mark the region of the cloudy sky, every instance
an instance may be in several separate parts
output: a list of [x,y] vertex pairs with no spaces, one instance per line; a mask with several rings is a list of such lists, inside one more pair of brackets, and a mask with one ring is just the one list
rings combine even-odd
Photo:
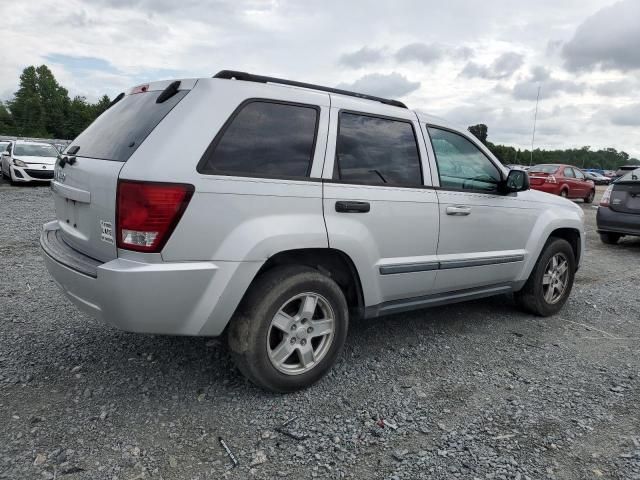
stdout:
[[20,71],[29,64],[47,64],[70,93],[84,95],[93,100],[103,93],[113,97],[126,87],[148,80],[211,75],[222,69],[233,69],[330,85],[401,99],[413,108],[444,117],[463,126],[486,122],[490,141],[524,147],[530,146],[537,88],[542,87],[535,146],[543,148],[591,146],[595,148],[612,146],[640,159],[640,0],[529,0],[368,1],[218,0],[42,0],[22,1],[0,0],[0,16],[4,21],[0,34],[0,100],[12,98]]

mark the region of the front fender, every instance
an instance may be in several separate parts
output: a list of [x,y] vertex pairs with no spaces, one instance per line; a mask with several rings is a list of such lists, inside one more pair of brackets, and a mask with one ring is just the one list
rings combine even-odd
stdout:
[[525,263],[516,281],[524,284],[529,277],[547,241],[554,231],[561,229],[573,229],[579,234],[580,242],[580,258],[576,259],[579,265],[580,260],[584,257],[585,245],[585,234],[583,216],[580,208],[573,204],[574,208],[560,208],[557,206],[550,206],[538,217],[525,248],[528,253]]

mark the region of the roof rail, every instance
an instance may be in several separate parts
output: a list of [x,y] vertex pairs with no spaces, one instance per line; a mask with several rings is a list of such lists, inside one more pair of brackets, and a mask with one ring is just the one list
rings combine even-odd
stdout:
[[402,108],[408,108],[405,104],[399,101],[340,89],[278,78],[252,74],[244,72],[229,70],[222,70],[211,78],[229,79],[233,79],[261,83],[272,83],[298,87],[316,90],[331,93],[350,96],[375,101],[385,104]]

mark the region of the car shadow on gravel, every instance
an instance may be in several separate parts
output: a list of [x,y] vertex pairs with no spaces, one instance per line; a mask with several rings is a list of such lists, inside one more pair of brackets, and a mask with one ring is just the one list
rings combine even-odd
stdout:
[[[16,361],[32,365],[31,370],[35,378],[48,378],[47,383],[51,382],[66,385],[76,395],[82,395],[82,390],[108,392],[121,401],[134,401],[142,395],[147,398],[175,395],[196,397],[203,393],[212,396],[225,396],[240,389],[253,396],[274,396],[251,385],[235,368],[223,338],[209,338],[149,335],[123,332],[77,313],[64,334],[35,339],[31,349],[15,353],[23,359]],[[352,320],[343,358],[348,356],[349,365],[341,367],[359,369],[362,365],[353,364],[384,356],[391,349],[427,345],[435,340],[437,334],[440,338],[479,335],[495,335],[497,331],[505,332],[531,322],[531,317],[517,311],[510,296],[504,296],[366,320]],[[332,382],[330,378],[320,383]]]

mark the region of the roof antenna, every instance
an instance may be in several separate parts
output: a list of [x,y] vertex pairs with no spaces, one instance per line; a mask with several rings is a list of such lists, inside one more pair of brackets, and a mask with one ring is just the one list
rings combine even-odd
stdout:
[[534,118],[533,130],[532,137],[531,148],[531,152],[529,166],[533,165],[532,164],[533,155],[534,143],[536,127],[538,108],[539,99],[540,95],[541,86],[539,83],[538,87],[536,103]]

